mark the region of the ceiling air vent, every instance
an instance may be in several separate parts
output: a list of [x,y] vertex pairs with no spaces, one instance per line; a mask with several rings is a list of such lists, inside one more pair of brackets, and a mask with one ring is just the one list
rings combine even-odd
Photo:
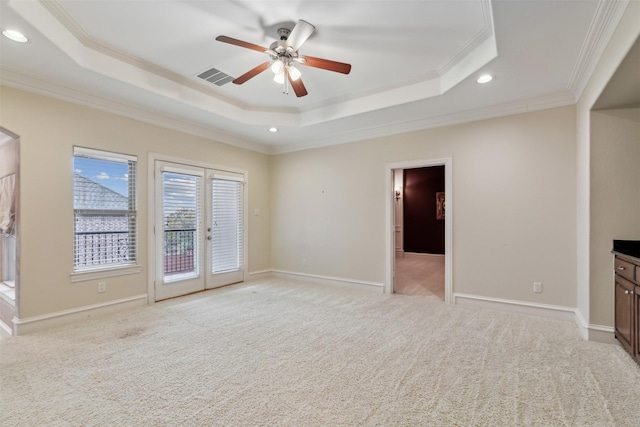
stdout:
[[205,80],[216,85],[221,86],[234,80],[234,78],[223,72],[215,68],[211,68],[197,75],[198,78]]

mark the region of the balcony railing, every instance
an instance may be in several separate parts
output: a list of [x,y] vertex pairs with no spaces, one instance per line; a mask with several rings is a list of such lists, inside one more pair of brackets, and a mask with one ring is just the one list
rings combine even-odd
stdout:
[[[111,231],[107,232],[75,232],[75,267],[85,267],[124,263],[130,262],[131,258],[129,240],[129,233],[125,231]],[[196,228],[165,230],[164,235],[164,275],[168,276],[195,272]]]
[[131,256],[129,246],[129,233],[126,231],[109,231],[105,232],[75,232],[75,267],[82,267],[124,263],[131,261]]
[[189,273],[195,271],[195,254],[196,242],[195,238],[196,228],[186,228],[182,229],[165,230],[164,235],[164,275],[166,276]]

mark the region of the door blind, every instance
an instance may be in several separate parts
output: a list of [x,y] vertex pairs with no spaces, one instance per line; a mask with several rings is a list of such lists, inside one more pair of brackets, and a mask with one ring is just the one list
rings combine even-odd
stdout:
[[211,257],[213,274],[240,270],[243,264],[243,182],[235,180],[221,179],[214,177],[212,181],[212,222],[211,226],[212,246]]
[[162,172],[163,188],[163,224],[164,242],[163,261],[165,282],[198,276],[200,271],[200,241],[199,237],[201,233],[201,202],[200,198],[202,177],[198,176],[173,172]]

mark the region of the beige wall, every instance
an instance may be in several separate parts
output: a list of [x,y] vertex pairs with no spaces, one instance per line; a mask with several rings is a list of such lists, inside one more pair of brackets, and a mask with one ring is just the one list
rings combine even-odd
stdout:
[[[270,268],[269,171],[268,156],[84,107],[3,87],[0,96],[2,108],[0,124],[21,137],[21,260],[20,317],[25,318],[147,293],[147,233],[149,210],[147,203],[147,183],[148,153],[153,152],[249,170],[249,213],[256,208],[261,209],[261,216],[249,215],[249,271],[258,271]],[[139,259],[143,268],[140,274],[107,278],[107,293],[97,294],[96,281],[71,282],[73,236],[72,187],[73,162],[71,149],[74,145],[138,155]]]
[[[453,292],[574,307],[576,303],[576,260],[575,197],[576,191],[575,108],[565,107],[360,142],[273,156],[272,161],[272,265],[273,269],[370,282],[383,283],[385,264],[385,171],[386,163],[448,157],[453,158]],[[543,294],[532,294],[532,281],[543,281]]]
[[614,310],[612,240],[640,240],[640,108],[630,109],[595,111],[591,113],[591,141],[590,181],[591,193],[590,206],[591,218],[590,247],[590,269],[591,323],[603,325],[613,326]]

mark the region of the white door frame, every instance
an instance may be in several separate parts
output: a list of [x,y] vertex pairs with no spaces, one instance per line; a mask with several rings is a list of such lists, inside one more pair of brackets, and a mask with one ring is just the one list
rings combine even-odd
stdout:
[[206,169],[211,169],[221,171],[225,171],[244,175],[244,179],[245,185],[244,189],[243,212],[244,221],[243,222],[244,229],[243,238],[243,276],[245,281],[248,276],[248,243],[249,239],[248,220],[249,174],[248,170],[208,163],[180,157],[151,152],[148,154],[147,173],[147,207],[148,211],[147,216],[147,270],[148,274],[147,295],[147,303],[152,304],[156,302],[155,297],[155,285],[157,266],[155,235],[156,217],[155,213],[156,205],[155,176],[155,165],[156,161],[162,161],[176,163]]
[[386,259],[384,292],[388,294],[393,293],[395,262],[395,195],[393,183],[393,170],[398,169],[409,169],[436,166],[445,166],[445,174],[446,213],[445,222],[445,302],[453,304],[453,287],[452,266],[453,250],[452,243],[453,209],[452,170],[452,157],[419,160],[391,163],[386,164],[386,198],[385,243],[386,247],[385,254]]
[[[164,185],[162,177],[164,172],[168,172],[185,176],[190,176],[198,179],[200,184],[196,188],[199,194],[196,200],[200,200],[196,210],[198,212],[196,230],[196,247],[193,254],[197,255],[193,265],[197,267],[196,274],[181,275],[167,282],[164,275],[163,264],[156,259],[154,274],[156,281],[160,281],[155,288],[154,301],[176,297],[200,291],[205,289],[206,263],[206,257],[202,255],[206,248],[206,242],[204,238],[203,228],[207,226],[205,218],[207,201],[206,192],[206,169],[189,165],[172,162],[156,161],[153,165],[155,169],[155,199],[156,205],[153,206],[153,219],[155,230],[161,233],[164,213],[163,199]],[[164,247],[164,239],[155,237],[154,249],[156,254],[163,253]]]

